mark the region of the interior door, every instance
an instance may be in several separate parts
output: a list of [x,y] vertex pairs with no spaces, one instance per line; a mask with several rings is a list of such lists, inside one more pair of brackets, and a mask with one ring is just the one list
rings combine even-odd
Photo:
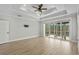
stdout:
[[7,42],[9,39],[9,22],[7,21],[0,21],[0,44],[3,43]]

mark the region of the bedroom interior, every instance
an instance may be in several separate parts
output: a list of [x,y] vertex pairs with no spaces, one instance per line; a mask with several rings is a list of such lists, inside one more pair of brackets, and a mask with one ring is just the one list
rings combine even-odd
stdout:
[[78,45],[79,41],[79,4],[0,4],[0,55],[78,55],[79,53],[79,43]]

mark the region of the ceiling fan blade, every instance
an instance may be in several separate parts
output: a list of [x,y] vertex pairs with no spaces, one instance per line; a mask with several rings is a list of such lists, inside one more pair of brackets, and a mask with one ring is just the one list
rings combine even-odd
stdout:
[[39,8],[41,8],[43,7],[43,4],[41,4],[37,6],[39,6]]
[[43,8],[40,10],[47,10],[47,8]]
[[33,6],[31,7],[38,9],[37,7]]

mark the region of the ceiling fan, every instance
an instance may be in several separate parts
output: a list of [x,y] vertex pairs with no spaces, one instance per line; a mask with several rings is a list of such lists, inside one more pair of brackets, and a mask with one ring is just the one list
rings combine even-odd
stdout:
[[36,9],[35,12],[38,11],[42,13],[43,10],[47,10],[47,8],[43,8],[43,4],[39,4],[38,7],[34,6],[31,6]]

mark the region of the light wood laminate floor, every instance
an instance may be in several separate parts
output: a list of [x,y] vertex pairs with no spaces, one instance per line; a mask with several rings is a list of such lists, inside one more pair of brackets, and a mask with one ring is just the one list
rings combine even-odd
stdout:
[[8,43],[0,45],[0,54],[3,55],[71,55],[78,54],[78,44],[73,42],[66,41],[55,39],[50,38],[36,37],[38,38],[26,39],[22,40]]

